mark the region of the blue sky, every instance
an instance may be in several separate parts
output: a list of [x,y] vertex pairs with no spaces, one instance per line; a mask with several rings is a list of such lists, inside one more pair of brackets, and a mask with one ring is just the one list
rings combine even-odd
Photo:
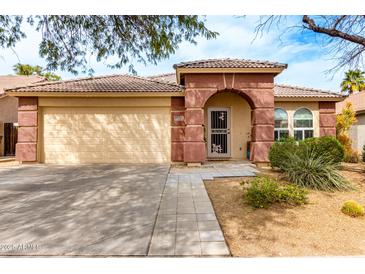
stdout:
[[[343,76],[343,70],[333,74],[327,74],[326,70],[331,69],[335,64],[326,53],[326,49],[317,40],[313,34],[299,30],[295,31],[289,31],[285,28],[298,21],[296,17],[288,17],[286,25],[279,29],[275,28],[268,33],[264,33],[255,39],[255,34],[254,30],[259,18],[254,16],[239,17],[231,16],[207,16],[207,27],[220,33],[217,39],[209,40],[198,38],[198,45],[182,43],[176,53],[166,60],[160,62],[156,65],[150,65],[134,64],[138,74],[143,76],[169,72],[173,72],[173,64],[184,61],[211,58],[238,58],[276,61],[288,64],[288,68],[274,80],[279,83],[326,89],[337,91]],[[38,56],[38,46],[41,37],[40,33],[25,25],[27,37],[18,44],[13,51],[9,49],[0,49],[0,74],[13,74],[12,66],[18,62],[44,66],[45,62]],[[95,71],[94,75],[125,73],[129,72],[127,68],[117,70],[108,68],[105,63],[99,63],[90,57],[90,63]],[[64,80],[76,77],[69,72],[56,71]],[[79,74],[77,77],[86,76]]]

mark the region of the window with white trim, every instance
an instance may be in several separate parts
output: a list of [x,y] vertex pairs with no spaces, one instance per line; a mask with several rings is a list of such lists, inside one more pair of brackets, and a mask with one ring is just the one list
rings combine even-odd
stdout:
[[300,108],[294,113],[294,117],[293,122],[294,120],[294,137],[297,141],[306,139],[307,138],[312,138],[314,134],[313,123],[313,115],[311,111],[309,109],[305,108]]
[[284,109],[280,108],[276,108],[275,111],[275,118],[274,133],[275,141],[282,140],[280,139],[285,139],[289,137],[288,122],[288,115],[286,111]]

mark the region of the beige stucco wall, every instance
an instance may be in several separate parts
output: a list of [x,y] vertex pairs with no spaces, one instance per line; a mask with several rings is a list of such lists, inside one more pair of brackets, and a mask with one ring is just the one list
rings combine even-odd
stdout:
[[298,101],[296,102],[275,102],[275,108],[282,108],[287,111],[288,115],[289,128],[289,132],[290,136],[294,135],[293,123],[293,119],[295,111],[303,107],[309,109],[313,114],[313,119],[314,137],[319,137],[320,133],[319,124],[319,103],[317,102],[301,102],[299,98]]
[[204,109],[205,121],[205,139],[208,140],[208,108],[213,107],[226,107],[230,108],[231,116],[231,159],[246,159],[247,142],[250,140],[251,128],[251,109],[248,103],[245,99],[238,95],[233,93],[227,92],[223,92],[225,93],[220,93],[210,98],[207,102]]
[[365,144],[365,113],[361,113],[363,114],[357,114],[357,121],[350,129],[350,136],[352,140],[352,147],[360,153],[362,152],[363,147]]
[[4,123],[16,123],[18,120],[18,115],[17,111],[18,105],[18,99],[14,97],[6,96],[4,97],[0,97],[0,156],[4,155],[3,154],[4,148]]
[[171,98],[40,98],[39,102],[40,108],[40,119],[39,136],[40,140],[39,151],[40,162],[55,163],[149,163],[157,162],[162,163],[170,162],[171,156],[171,134],[170,130],[171,108]]

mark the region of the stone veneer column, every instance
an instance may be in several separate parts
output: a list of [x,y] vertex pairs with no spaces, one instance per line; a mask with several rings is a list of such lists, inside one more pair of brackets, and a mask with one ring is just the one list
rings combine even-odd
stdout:
[[336,107],[335,102],[319,102],[319,118],[320,136],[336,136]]
[[184,163],[203,163],[206,159],[206,146],[204,140],[204,105],[207,99],[217,91],[216,89],[195,89],[187,88],[185,98],[185,125],[186,123],[185,131],[184,154]]
[[37,161],[37,138],[38,116],[38,97],[19,97],[18,110],[18,122],[19,126],[18,131],[18,141],[16,145],[16,160],[23,162],[33,162]]
[[250,160],[255,163],[265,163],[269,162],[268,155],[271,147],[274,141],[274,94],[273,89],[274,87],[272,74],[253,74],[247,75],[241,74],[243,75],[235,75],[234,80],[233,88],[240,91],[250,103],[252,109],[251,116],[252,129],[251,130],[251,141],[250,152],[251,150]]
[[171,162],[184,162],[184,147],[185,125],[185,101],[184,97],[172,97],[171,100]]

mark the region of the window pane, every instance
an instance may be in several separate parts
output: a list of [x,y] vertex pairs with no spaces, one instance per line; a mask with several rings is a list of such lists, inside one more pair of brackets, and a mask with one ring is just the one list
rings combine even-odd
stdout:
[[294,136],[295,140],[300,141],[298,140],[303,140],[303,131],[301,130],[294,130]]
[[279,133],[276,129],[274,132],[274,140],[277,141],[279,140]]
[[313,119],[313,117],[311,111],[309,111],[309,110],[305,108],[300,108],[302,109],[297,110],[294,115],[294,119]]
[[312,128],[313,126],[313,120],[294,120],[294,127],[299,128]]
[[281,130],[280,133],[280,139],[287,139],[289,136],[289,131],[287,130]]
[[305,130],[304,133],[304,137],[307,138],[312,138],[313,136],[313,130]]
[[287,128],[288,126],[288,121],[286,120],[275,120],[275,128]]
[[278,109],[275,109],[275,128],[287,128],[288,126],[288,116],[286,111],[280,108],[276,108]]

